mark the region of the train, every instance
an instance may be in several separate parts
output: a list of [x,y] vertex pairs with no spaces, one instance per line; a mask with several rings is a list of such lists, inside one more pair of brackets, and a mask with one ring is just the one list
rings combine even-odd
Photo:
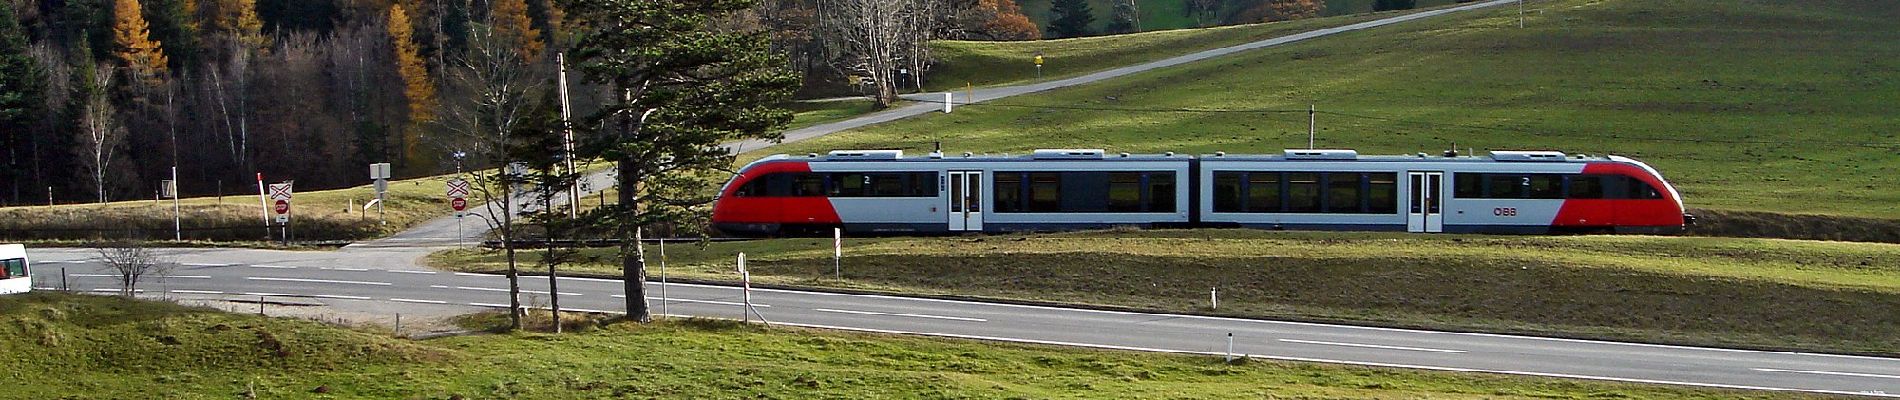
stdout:
[[1110,228],[1230,228],[1504,234],[1591,233],[1669,234],[1694,223],[1677,189],[1654,168],[1633,158],[1611,155],[1572,155],[1556,151],[1492,151],[1486,156],[1462,154],[1362,155],[1351,149],[1287,149],[1281,154],[1110,154],[1100,149],[1044,149],[1025,154],[947,156],[936,150],[923,157],[906,157],[902,150],[837,150],[826,154],[772,155],[747,164],[722,186],[712,208],[712,228],[726,235],[755,237],[829,235],[834,228],[854,234],[911,235],[1076,230]]

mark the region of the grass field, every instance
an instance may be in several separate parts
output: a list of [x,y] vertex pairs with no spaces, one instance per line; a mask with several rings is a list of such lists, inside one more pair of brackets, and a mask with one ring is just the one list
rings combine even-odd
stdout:
[[[1137,0],[1142,32],[1201,27],[1200,21],[1186,13],[1186,0]],[[1322,16],[1332,16],[1372,12],[1374,0],[1324,0],[1325,8]],[[1031,20],[1045,30],[1051,15],[1049,0],[1018,0],[1017,3]],[[1099,32],[1113,20],[1115,0],[1088,0],[1095,19],[1092,28]],[[1454,0],[1424,0],[1416,2],[1420,8],[1454,3]],[[1240,11],[1237,6],[1243,7],[1251,3],[1234,2],[1229,6],[1225,7],[1222,16]]]
[[[8,385],[0,398],[155,398],[178,399],[279,398],[533,398],[537,399],[598,398],[1161,398],[1492,399],[1615,398],[1670,399],[1819,398],[1795,394],[1698,389],[1463,373],[1431,372],[1252,360],[1228,366],[1215,357],[1154,354],[749,326],[717,321],[680,321],[645,325],[616,323],[566,335],[533,334],[475,335],[422,340],[390,339],[383,330],[346,329],[302,320],[259,317],[109,297],[41,293],[0,299],[0,324],[11,340],[0,341],[0,365],[6,365]],[[492,316],[477,316],[470,323],[497,320]]]
[[1133,34],[1050,40],[1004,42],[982,41],[934,41],[930,45],[938,64],[927,79],[926,89],[934,91],[959,89],[969,85],[982,86],[1025,83],[1037,80],[1033,57],[1039,52],[1044,55],[1043,80],[1064,78],[1206,50],[1397,15],[1397,12],[1379,13],[1197,29],[1155,31]]
[[[1318,115],[1320,148],[1355,148],[1366,154],[1436,153],[1451,147],[1486,149],[1555,149],[1575,153],[1628,155],[1652,163],[1681,188],[1690,207],[1900,219],[1900,157],[1894,157],[1900,124],[1891,111],[1900,93],[1900,9],[1881,2],[1821,1],[1792,4],[1771,1],[1681,2],[1654,0],[1528,0],[1528,28],[1519,29],[1514,7],[1464,13],[1263,50],[1141,74],[1092,85],[1012,98],[782,146],[769,151],[796,154],[834,149],[895,148],[921,152],[940,140],[948,152],[1022,152],[1036,148],[1107,148],[1110,152],[1269,153],[1305,145],[1308,104],[1330,114]],[[1240,112],[1181,112],[1177,109],[1244,110]],[[983,57],[984,66],[1017,65]],[[1065,46],[1063,40],[1017,46]]]
[[[862,100],[850,100],[811,102],[792,102],[788,107],[794,114],[794,119],[785,130],[789,131],[855,117],[877,111],[874,101],[867,99]],[[891,107],[897,107],[901,105],[895,104]]]
[[[382,216],[388,224],[381,224],[375,207],[365,211],[362,206],[376,197],[370,185],[332,190],[295,192],[292,200],[293,229],[299,240],[341,240],[371,238],[402,230],[414,224],[449,212],[444,196],[446,176],[390,181]],[[113,238],[133,235],[155,240],[170,240],[173,236],[173,210],[171,201],[134,200],[99,204],[78,204],[0,208],[0,237],[8,240]],[[264,208],[256,194],[238,193],[221,198],[209,197],[181,199],[180,214],[186,240],[261,240],[265,234],[262,225]],[[471,204],[479,204],[479,194],[470,197]]]
[[[746,251],[755,283],[937,295],[966,296],[1249,317],[1352,322],[1396,326],[1522,333],[1706,345],[1817,350],[1900,355],[1900,315],[1890,311],[1900,307],[1900,245],[1753,239],[1620,236],[1510,237],[1269,232],[1246,230],[1159,230],[936,238],[875,238],[846,240],[842,282],[832,278],[830,239],[790,239],[668,246],[670,277],[733,282],[732,257]],[[494,252],[461,250],[434,255],[433,265],[457,270],[492,272],[503,268]],[[585,250],[583,263],[567,267],[566,274],[618,276],[612,249]],[[1208,290],[1218,286],[1222,297],[1219,310],[1208,309]]]

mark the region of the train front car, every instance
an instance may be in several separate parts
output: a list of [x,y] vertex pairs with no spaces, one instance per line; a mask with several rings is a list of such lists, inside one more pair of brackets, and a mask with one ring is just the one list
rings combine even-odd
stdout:
[[713,208],[711,222],[715,230],[727,235],[748,237],[777,236],[789,228],[794,230],[837,225],[842,222],[823,193],[823,181],[815,180],[819,175],[812,174],[810,161],[791,159],[784,155],[774,155],[751,163],[740,169],[739,173],[722,188]]
[[1673,233],[1681,230],[1687,218],[1679,193],[1650,166],[1626,157],[1567,156],[1559,152],[1535,151],[1496,151],[1489,158],[1469,157],[1473,162],[1445,164],[1452,176],[1445,214],[1446,230],[1452,232],[1495,233]]

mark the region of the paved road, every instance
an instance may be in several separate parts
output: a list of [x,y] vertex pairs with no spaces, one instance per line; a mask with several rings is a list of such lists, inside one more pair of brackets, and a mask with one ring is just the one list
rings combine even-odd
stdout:
[[[1900,397],[1900,359],[1701,348],[1485,334],[1441,332],[1163,314],[1131,313],[884,296],[755,289],[752,296],[758,312],[774,324],[1147,351],[1223,354],[1228,334],[1234,335],[1234,352],[1255,357],[1438,370],[1469,371],[1716,387]],[[252,298],[258,296],[345,305],[376,304],[386,313],[391,303],[419,306],[506,307],[506,280],[497,276],[422,269],[374,254],[295,252],[257,250],[171,250],[182,267],[164,282],[145,285],[149,295]],[[741,318],[742,291],[733,287],[675,284],[662,287],[656,283],[648,285],[654,307],[672,315]],[[59,287],[59,267],[65,267],[73,289],[110,292],[113,281],[86,250],[33,249],[38,288]],[[566,308],[581,311],[614,312],[621,309],[620,281],[564,277],[559,284]],[[545,277],[524,280],[529,305],[546,303]]]

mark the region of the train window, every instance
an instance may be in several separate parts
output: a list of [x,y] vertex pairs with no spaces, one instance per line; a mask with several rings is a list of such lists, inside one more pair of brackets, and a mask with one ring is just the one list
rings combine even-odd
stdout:
[[1397,186],[1395,173],[1368,173],[1368,205],[1367,212],[1377,214],[1396,214],[1398,209],[1396,192]]
[[862,173],[830,173],[829,197],[864,197],[868,195],[867,187],[872,183],[869,175]]
[[1247,174],[1246,198],[1246,212],[1263,213],[1282,212],[1282,197],[1281,174],[1276,172],[1255,172]]
[[825,195],[825,178],[824,174],[812,173],[797,173],[792,175],[791,196],[800,197],[821,197]]
[[773,175],[766,175],[755,177],[743,184],[737,189],[733,193],[735,197],[757,197],[767,195],[767,189],[769,178]]
[[1062,181],[1060,173],[1029,173],[1028,178],[1028,203],[1025,211],[1032,212],[1062,212],[1061,185]]
[[1288,185],[1287,198],[1287,212],[1302,213],[1316,213],[1322,210],[1322,192],[1318,173],[1287,173],[1286,178]]
[[1147,188],[1145,212],[1168,213],[1175,212],[1176,188],[1175,174],[1171,172],[1150,172],[1145,175]]
[[1460,198],[1483,198],[1483,184],[1484,174],[1472,173],[1454,173],[1455,185],[1455,197]]
[[1653,186],[1639,179],[1632,177],[1625,177],[1628,190],[1627,193],[1627,198],[1632,199],[1662,199],[1663,197],[1659,190]]
[[1574,175],[1569,177],[1569,186],[1567,198],[1574,199],[1600,199],[1605,198],[1605,189],[1604,176],[1598,175]]
[[1242,178],[1242,173],[1233,171],[1215,171],[1213,185],[1213,212],[1241,212],[1242,196],[1241,186]]
[[1559,199],[1564,198],[1563,185],[1564,175],[1548,174],[1537,174],[1529,176],[1529,181],[1528,194],[1530,198],[1537,199]]
[[1022,211],[1022,173],[1010,172],[999,172],[994,174],[993,188],[994,192],[993,198],[995,211],[1005,213]]
[[938,172],[913,172],[907,174],[907,182],[908,192],[907,196],[914,197],[934,197],[938,196]]
[[1522,175],[1494,174],[1485,174],[1485,198],[1499,199],[1504,198],[1524,198],[1525,189],[1529,186],[1529,177]]
[[1107,210],[1111,212],[1142,212],[1142,173],[1136,172],[1113,172],[1108,174]]
[[915,173],[893,172],[858,173],[829,173],[829,189],[831,197],[936,197],[936,173],[932,172]]
[[1361,194],[1361,186],[1362,178],[1360,173],[1329,173],[1325,175],[1327,191],[1326,198],[1326,212],[1335,213],[1362,213]]

